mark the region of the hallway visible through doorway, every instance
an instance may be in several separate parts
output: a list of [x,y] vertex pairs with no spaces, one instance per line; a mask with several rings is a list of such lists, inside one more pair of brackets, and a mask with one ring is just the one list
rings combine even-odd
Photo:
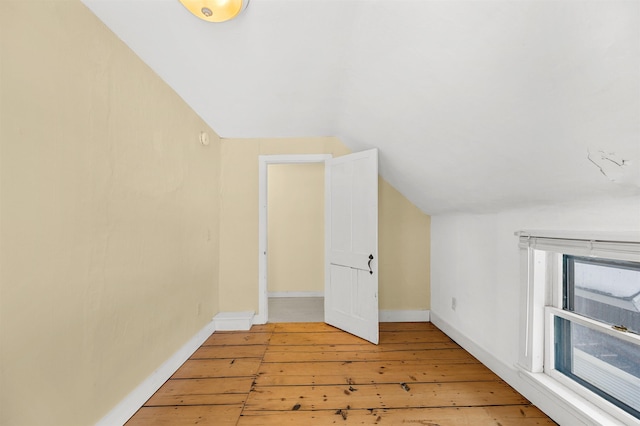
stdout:
[[267,266],[268,322],[324,322],[324,317],[324,238],[324,209],[325,185],[324,166],[323,162],[307,163],[269,164],[267,168]]
[[269,322],[277,323],[300,322],[324,322],[324,297],[269,297]]

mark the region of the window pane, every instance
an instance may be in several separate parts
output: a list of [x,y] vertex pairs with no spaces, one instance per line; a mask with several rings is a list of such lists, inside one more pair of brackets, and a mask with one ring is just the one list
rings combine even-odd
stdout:
[[556,369],[629,412],[640,419],[640,347],[636,345],[598,331],[590,329],[559,317],[555,317]]
[[575,257],[569,256],[568,285],[573,285],[573,300],[569,302],[570,310],[582,315],[599,320],[611,325],[622,325],[635,332],[640,334],[640,263],[634,262],[620,262],[605,260]]

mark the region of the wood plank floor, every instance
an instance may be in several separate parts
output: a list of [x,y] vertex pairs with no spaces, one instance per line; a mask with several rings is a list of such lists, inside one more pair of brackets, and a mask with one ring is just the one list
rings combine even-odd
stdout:
[[456,425],[483,425],[508,426],[556,425],[548,417],[430,323],[380,323],[380,344],[376,346],[322,323],[279,323],[253,327],[249,332],[215,332],[128,422],[127,426],[154,425],[232,425],[236,426],[301,425],[395,425],[410,424],[435,426]]

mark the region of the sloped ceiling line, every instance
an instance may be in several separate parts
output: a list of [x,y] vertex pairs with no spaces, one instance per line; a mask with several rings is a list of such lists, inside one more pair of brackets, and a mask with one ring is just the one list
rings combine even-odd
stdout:
[[[379,147],[382,176],[427,214],[454,212],[483,212],[585,199],[640,196],[640,1],[518,1],[342,0],[254,0],[238,19],[222,24],[209,24],[190,15],[177,0],[82,0],[85,4],[224,138],[339,136],[352,150]],[[601,151],[626,160],[623,169],[603,174],[593,165]]]

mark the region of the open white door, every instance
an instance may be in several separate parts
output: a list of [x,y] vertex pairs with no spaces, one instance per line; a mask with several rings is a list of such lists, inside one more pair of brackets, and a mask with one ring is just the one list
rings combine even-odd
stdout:
[[325,173],[326,185],[326,206],[325,231],[326,235],[325,278],[325,322],[376,344],[379,338],[378,315],[378,155],[377,148],[332,159],[326,161]]

